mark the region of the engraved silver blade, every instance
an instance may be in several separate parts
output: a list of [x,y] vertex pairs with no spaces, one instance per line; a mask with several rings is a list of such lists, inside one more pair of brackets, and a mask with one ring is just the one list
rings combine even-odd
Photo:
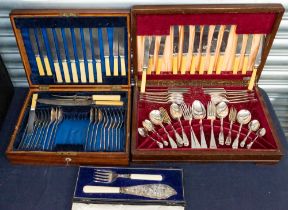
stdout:
[[260,44],[259,49],[257,55],[254,66],[256,67],[254,68],[258,68],[258,66],[259,66],[261,62],[261,58],[263,49],[263,40],[264,42],[263,35],[260,42]]
[[237,44],[236,51],[236,55],[240,55],[240,54],[242,47],[243,38],[243,34],[238,34]]
[[178,47],[179,43],[179,26],[175,25],[177,26],[174,26],[174,28],[173,32],[174,30],[173,34],[174,32],[173,41],[173,54],[177,54],[179,50],[179,45]]
[[28,119],[27,128],[27,133],[30,134],[33,132],[33,128],[36,117],[35,110],[30,110]]
[[64,29],[65,31],[65,37],[66,37],[68,52],[70,61],[71,60],[75,60],[73,49],[73,45],[71,32],[70,28],[66,28]]
[[92,55],[90,41],[90,37],[89,28],[84,28],[83,30],[85,43],[86,55],[86,57],[88,61],[92,61]]
[[187,54],[189,49],[189,27],[190,26],[186,25],[184,27],[184,37],[183,52],[185,54]]
[[158,55],[161,56],[163,56],[164,52],[165,45],[165,41],[166,37],[165,36],[161,36],[160,44],[159,51]]
[[47,54],[43,38],[41,29],[39,28],[35,29],[37,30],[37,35],[38,39],[39,47],[41,51],[41,53],[43,56],[47,56]]
[[40,103],[49,105],[62,106],[88,106],[94,104],[94,101],[93,101],[89,99],[57,99],[45,99],[41,98],[43,99],[38,99],[37,102]]
[[215,26],[215,30],[214,31],[211,45],[210,52],[212,54],[214,54],[216,50],[218,37],[219,32],[220,28],[220,25],[216,25],[218,26]]
[[153,56],[154,55],[155,47],[155,36],[152,36],[152,38],[149,50],[149,56]]
[[149,52],[150,42],[151,38],[150,40],[149,36],[145,36],[144,47],[144,54],[143,65],[143,69],[147,69],[148,68],[149,58]]
[[226,28],[223,34],[223,38],[221,44],[220,50],[220,54],[224,54],[228,43],[229,34],[231,29],[231,26],[226,26]]
[[80,29],[81,28],[76,28],[74,29],[75,33],[75,36],[77,49],[77,53],[79,61],[83,61],[84,60],[83,51],[82,44],[84,45],[86,43],[82,43],[81,38]]
[[201,52],[203,56],[204,55],[205,55],[207,51],[208,40],[209,26],[205,26],[204,24],[203,28],[204,27],[203,31],[202,40],[202,47],[201,45],[202,50]]
[[38,47],[37,49],[36,41],[34,33],[34,29],[30,28],[29,31],[29,35],[30,41],[32,48],[33,51],[36,57],[37,56],[39,55]]
[[44,29],[46,30],[49,44],[52,56],[52,57],[55,63],[57,60],[58,60],[56,51],[54,42],[53,38],[52,29],[50,28],[46,29],[48,30]]
[[123,57],[125,56],[124,45],[124,32],[125,34],[124,30],[126,29],[122,28],[119,28],[118,41],[119,39],[119,54],[122,58],[123,55]]
[[193,53],[195,54],[197,53],[199,49],[200,37],[200,27],[201,26],[197,25],[195,27],[195,36],[194,40]]
[[60,56],[62,61],[66,61],[66,56],[64,46],[62,37],[61,30],[60,28],[56,28],[56,34],[58,42],[59,49],[60,53]]
[[94,49],[94,55],[96,60],[100,60],[100,52],[99,43],[98,34],[98,30],[97,28],[93,28],[92,30],[92,34]]
[[109,44],[108,39],[107,28],[103,28],[102,31],[102,37],[104,52],[104,56],[106,56],[104,57],[109,56]]
[[113,30],[113,56],[118,56],[118,45],[119,47],[118,42],[119,28],[115,27]]
[[249,57],[251,50],[252,42],[253,38],[253,34],[249,34],[248,37],[247,44],[246,48],[245,55],[248,55]]

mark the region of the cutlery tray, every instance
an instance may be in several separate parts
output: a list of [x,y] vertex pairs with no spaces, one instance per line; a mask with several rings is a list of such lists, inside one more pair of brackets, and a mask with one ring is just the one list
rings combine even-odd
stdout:
[[[183,209],[185,204],[184,198],[183,177],[183,173],[181,169],[149,168],[127,168],[105,167],[103,168],[95,167],[82,166],[79,168],[77,180],[74,192],[73,203],[72,209],[76,208],[76,206],[81,204],[85,207],[85,204],[94,205],[100,204],[123,205],[157,205],[178,206],[182,206]],[[148,185],[151,184],[163,184],[168,186],[174,189],[175,191],[174,195],[164,199],[158,199],[135,195],[124,194],[120,193],[84,193],[83,188],[88,185],[90,186],[113,187],[128,187],[142,185]],[[136,174],[145,176],[146,175],[153,175],[162,176],[162,181],[148,180],[140,180],[125,178],[117,178],[113,182],[109,183],[105,183],[97,182],[93,181],[96,175],[95,171],[103,172],[107,172],[109,171],[118,174]],[[163,193],[163,191],[155,192],[156,193]],[[137,206],[134,207],[137,209]]]
[[[129,161],[130,145],[129,141],[130,133],[130,102],[131,98],[130,75],[130,43],[128,42],[130,34],[130,24],[129,11],[121,10],[15,10],[10,15],[11,21],[22,58],[30,89],[23,107],[6,153],[9,159],[14,163],[57,164],[74,164],[127,165]],[[35,108],[32,132],[28,132],[31,112],[32,114]],[[115,99],[104,100],[109,96]],[[95,95],[100,98],[92,99]],[[34,100],[36,105],[32,105]]]
[[[275,163],[281,159],[282,153],[280,143],[262,92],[258,87],[258,81],[279,25],[284,10],[281,5],[258,5],[219,5],[151,6],[135,6],[132,10],[132,24],[133,50],[134,54],[133,65],[137,70],[134,74],[136,84],[134,88],[132,124],[132,161],[141,163],[159,161],[187,161],[208,162],[223,161]],[[205,89],[222,88],[226,93],[230,91],[247,91],[247,94],[253,95],[253,99],[243,102],[226,96],[220,100],[212,102],[216,105],[225,99],[230,113],[231,107],[236,108],[237,112],[243,109],[251,111],[251,120],[258,119],[260,127],[266,130],[265,135],[257,137],[257,132],[251,132],[247,139],[244,147],[240,147],[240,142],[245,138],[249,131],[248,123],[242,126],[242,129],[236,119],[231,128],[231,135],[232,143],[228,145],[219,142],[218,138],[221,128],[220,118],[215,116],[213,127],[217,148],[210,148],[211,126],[211,120],[207,118],[207,103],[212,100],[212,94],[203,93]],[[205,106],[206,115],[202,120],[205,139],[207,146],[191,148],[191,141],[189,120],[185,120],[182,114],[180,118],[181,123],[177,119],[173,119],[170,109],[171,103],[176,103],[180,107],[182,103],[191,106],[196,99]],[[171,119],[172,126],[163,122],[164,128],[152,122],[155,129],[153,132],[146,128],[146,133],[143,137],[137,129],[142,127],[145,119],[152,121],[148,114],[153,110],[159,110],[160,106],[165,109]],[[177,132],[184,140],[181,124],[189,140],[189,145],[172,148],[167,134],[177,143]],[[193,118],[191,125],[200,144],[200,122]],[[229,132],[230,124],[228,113],[223,120],[224,142]],[[232,144],[239,131],[239,147],[232,149]],[[188,91],[183,93],[179,94],[184,88]],[[253,141],[251,148],[246,147]],[[164,141],[170,143],[166,147]],[[144,23],[149,20],[149,26]]]

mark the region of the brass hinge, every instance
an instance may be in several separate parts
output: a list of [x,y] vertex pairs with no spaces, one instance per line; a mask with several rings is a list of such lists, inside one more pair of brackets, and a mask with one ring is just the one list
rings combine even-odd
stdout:
[[78,15],[75,13],[63,13],[62,16],[67,17],[76,17]]
[[114,85],[112,86],[111,87],[112,92],[113,91],[122,90],[122,86],[118,85]]
[[39,85],[39,90],[42,91],[49,91],[49,85],[41,85],[40,87]]
[[61,151],[59,151],[55,153],[61,156],[76,156],[77,154],[77,152],[73,152],[69,151],[69,152]]

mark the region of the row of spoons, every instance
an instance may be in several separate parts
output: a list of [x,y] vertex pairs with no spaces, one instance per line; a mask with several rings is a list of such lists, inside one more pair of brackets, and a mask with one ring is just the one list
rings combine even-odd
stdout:
[[[171,148],[186,147],[191,146],[191,148],[208,148],[206,141],[202,120],[206,118],[211,121],[211,131],[209,149],[217,149],[217,146],[214,135],[213,122],[216,118],[220,118],[220,130],[218,140],[219,145],[232,145],[233,150],[246,145],[247,150],[250,149],[258,137],[263,137],[266,133],[266,128],[260,128],[260,122],[255,119],[251,121],[251,113],[249,110],[243,109],[238,112],[234,107],[228,108],[227,102],[221,102],[216,105],[211,102],[208,103],[207,108],[207,113],[204,105],[199,100],[195,100],[191,106],[184,103],[180,104],[172,103],[170,107],[170,114],[173,119],[178,121],[182,132],[182,136],[177,132],[173,125],[169,114],[165,108],[161,107],[157,110],[152,110],[149,114],[149,120],[145,119],[142,123],[143,127],[138,129],[139,135],[143,137],[149,137],[152,141],[156,142],[159,148],[162,148],[170,146]],[[200,132],[200,143],[198,140],[193,129],[192,124],[193,119],[199,120]],[[229,119],[230,125],[228,134],[225,141],[223,129],[223,121],[229,115]],[[190,130],[190,142],[184,130],[181,119],[182,117],[189,122]],[[237,121],[240,125],[236,137],[233,142],[231,138],[232,128],[233,124]],[[242,126],[248,124],[249,131],[243,140],[240,143],[240,137]],[[164,131],[167,136],[168,141],[163,138],[156,130],[154,126],[160,126]],[[171,137],[164,124],[170,125],[174,134],[176,141]],[[256,132],[256,137],[248,144],[246,144],[248,138],[252,132]],[[157,139],[153,138],[149,133],[154,133]]]

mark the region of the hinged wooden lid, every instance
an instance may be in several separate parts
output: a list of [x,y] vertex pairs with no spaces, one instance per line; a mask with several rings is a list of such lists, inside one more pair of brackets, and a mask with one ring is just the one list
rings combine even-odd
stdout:
[[[250,4],[236,5],[184,5],[154,6],[136,6],[132,8],[132,15],[131,19],[132,25],[133,55],[134,77],[139,83],[142,78],[147,75],[147,82],[154,83],[165,80],[177,80],[183,82],[190,80],[227,80],[231,84],[230,80],[242,80],[244,85],[253,86],[259,79],[280,23],[284,10],[282,4]],[[149,53],[149,63],[142,63]],[[214,44],[214,54],[211,52]],[[255,64],[258,56],[259,63]]]
[[14,10],[10,15],[12,25],[23,62],[30,88],[38,88],[43,85],[49,89],[66,88],[105,88],[116,85],[117,87],[126,88],[130,88],[130,14],[128,10]]

